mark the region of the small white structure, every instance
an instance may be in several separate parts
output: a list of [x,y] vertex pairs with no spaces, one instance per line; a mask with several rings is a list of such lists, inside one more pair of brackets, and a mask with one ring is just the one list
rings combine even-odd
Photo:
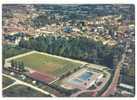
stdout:
[[17,38],[15,41],[15,45],[18,45],[21,39],[21,37]]
[[75,32],[80,32],[80,29],[76,28],[71,29]]
[[93,86],[91,85],[95,84],[96,81],[94,79],[89,85],[88,87]]
[[122,83],[120,83],[119,86],[127,89],[132,90],[134,89],[134,87],[130,85]]
[[98,76],[97,80],[100,80],[103,76],[103,74],[99,75],[101,76]]
[[35,79],[34,81],[32,81],[33,84],[37,84],[36,83]]
[[24,75],[19,76],[23,79],[22,80],[26,79],[26,76]]
[[102,74],[98,76],[96,80],[96,83],[100,82],[100,79],[105,75]]
[[16,74],[13,72],[11,72],[10,75],[14,76]]
[[11,63],[5,62],[4,67],[6,68],[11,67]]

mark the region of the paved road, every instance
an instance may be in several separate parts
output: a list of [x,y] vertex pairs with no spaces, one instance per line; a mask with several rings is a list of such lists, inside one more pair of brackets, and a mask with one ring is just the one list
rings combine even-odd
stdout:
[[101,96],[109,96],[110,94],[114,94],[116,92],[119,79],[120,75],[121,65],[123,63],[126,56],[124,53],[122,56],[122,59],[121,60],[116,67],[115,73],[113,78],[112,82],[108,88]]
[[[122,56],[122,59],[121,60],[116,67],[115,73],[113,78],[112,82],[108,88],[101,96],[109,96],[110,94],[114,94],[116,92],[119,79],[120,75],[120,72],[122,64],[123,63],[126,56],[125,51]],[[128,47],[128,45],[126,45],[125,50],[126,51]]]
[[[10,79],[15,80],[16,84],[19,84],[24,85],[30,87],[34,89],[47,95],[51,95],[53,97],[57,97],[55,95],[48,92],[44,90],[34,86],[30,84],[17,79],[9,75],[3,74],[3,76],[10,78]],[[13,85],[14,85],[14,84],[13,83]]]

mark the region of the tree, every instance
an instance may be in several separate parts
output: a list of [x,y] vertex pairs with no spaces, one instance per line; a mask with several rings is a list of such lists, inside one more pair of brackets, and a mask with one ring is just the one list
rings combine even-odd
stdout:
[[69,57],[71,58],[83,60],[91,63],[100,64],[107,66],[111,68],[114,64],[113,65],[113,60],[115,55],[118,55],[119,58],[122,53],[123,52],[121,48],[122,47],[113,47],[113,48],[102,44],[102,42],[97,42],[92,39],[91,39],[84,37],[70,37],[54,36],[50,35],[45,37],[41,36],[34,39],[35,38],[33,38],[28,41],[20,41],[22,42],[20,46],[23,47],[28,47],[26,48],[37,50],[42,52],[46,52],[57,55],[62,56]]
[[18,68],[18,62],[16,61],[14,61],[14,68],[12,69],[15,69],[15,72]]
[[20,61],[20,70],[21,72],[25,71],[25,67],[23,61]]
[[15,64],[14,60],[11,60],[11,66],[12,68],[16,65]]

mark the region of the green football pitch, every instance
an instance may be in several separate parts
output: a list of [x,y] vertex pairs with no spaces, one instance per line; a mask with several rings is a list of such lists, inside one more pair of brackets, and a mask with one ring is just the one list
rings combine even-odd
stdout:
[[44,73],[56,76],[58,77],[65,73],[68,73],[66,72],[71,71],[76,68],[82,65],[79,63],[75,63],[77,62],[70,61],[63,59],[62,59],[55,57],[51,56],[38,53],[33,53],[22,57],[20,57],[13,60],[19,61],[23,61],[25,65],[26,66],[30,68],[38,71]]

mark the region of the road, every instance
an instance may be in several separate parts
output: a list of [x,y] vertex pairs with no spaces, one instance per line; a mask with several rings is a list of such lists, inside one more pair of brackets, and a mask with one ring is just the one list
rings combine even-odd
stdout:
[[115,73],[113,78],[112,82],[108,88],[101,96],[106,97],[106,96],[110,96],[110,94],[114,94],[116,92],[119,79],[120,75],[121,66],[124,61],[125,57],[126,57],[125,52],[122,56],[122,59],[121,60],[116,67]]
[[[55,95],[48,92],[44,90],[34,86],[30,84],[23,81],[19,80],[16,78],[6,74],[3,74],[3,76],[7,77],[13,80],[15,80],[15,83],[18,84],[24,85],[30,87],[34,89],[47,95],[51,95],[53,97],[57,97]],[[14,84],[13,84],[10,86],[7,87],[11,87],[12,85],[16,85]]]
[[[117,89],[118,82],[120,77],[120,72],[122,64],[123,63],[126,56],[125,52],[124,52],[120,61],[116,67],[115,73],[113,78],[112,82],[108,88],[101,96],[105,97],[106,96],[110,96],[110,95],[115,93]],[[127,43],[124,51],[126,51],[128,47]]]

